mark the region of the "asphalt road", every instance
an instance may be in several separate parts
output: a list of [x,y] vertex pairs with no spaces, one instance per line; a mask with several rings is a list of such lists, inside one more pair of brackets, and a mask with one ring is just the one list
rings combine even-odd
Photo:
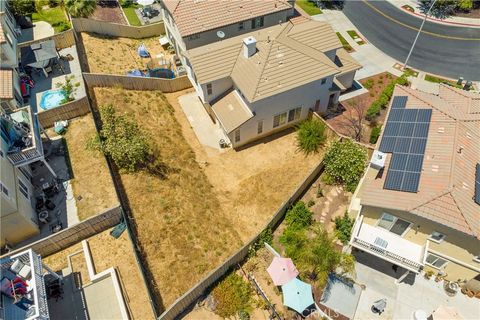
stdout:
[[[424,26],[410,59],[408,65],[419,70],[456,79],[461,76],[468,80],[480,81],[480,28],[472,28],[443,25],[427,21]],[[406,13],[385,1],[346,0],[343,12],[365,37],[376,47],[391,57],[401,62],[405,60],[423,19],[421,19]]]

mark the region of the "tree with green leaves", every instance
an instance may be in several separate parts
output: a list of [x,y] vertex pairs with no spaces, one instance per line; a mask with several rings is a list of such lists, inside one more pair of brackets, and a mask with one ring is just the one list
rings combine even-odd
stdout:
[[96,8],[97,3],[96,0],[64,0],[64,5],[67,11],[72,17],[79,18],[87,18],[91,15],[92,15]]
[[28,15],[33,13],[36,12],[35,0],[8,0],[7,4],[12,14],[16,17]]
[[100,113],[102,124],[102,128],[100,132],[100,148],[108,157],[109,155],[118,167],[129,172],[133,172],[145,165],[149,162],[152,153],[148,141],[148,139],[140,129],[134,118],[127,114],[118,115],[112,105],[100,106]]
[[430,11],[430,8],[435,0],[419,0],[418,5],[419,10],[424,14],[428,13],[432,16],[438,19],[445,19],[449,17],[454,13],[456,8],[458,4],[458,1],[452,0],[437,0],[434,5]]
[[313,214],[305,204],[303,201],[298,201],[293,207],[288,210],[285,217],[285,221],[288,227],[297,230],[302,229],[312,224],[312,218]]
[[326,129],[325,124],[320,121],[316,119],[309,119],[304,121],[298,126],[297,131],[297,143],[298,149],[302,151],[307,155],[318,152],[320,147],[325,144],[326,138]]
[[337,238],[345,245],[350,241],[352,229],[354,225],[355,221],[355,219],[349,217],[348,213],[346,211],[344,215],[344,216],[339,217],[338,215],[334,220],[335,224],[335,230]]
[[344,185],[347,191],[354,192],[357,185],[364,171],[367,158],[366,149],[348,139],[341,141],[334,141],[330,146],[324,158],[325,171],[324,171],[328,178],[327,181],[331,181]]
[[218,315],[224,318],[229,318],[241,312],[248,313],[251,309],[251,297],[252,293],[250,285],[240,276],[236,272],[232,271],[232,272],[216,285],[216,286],[212,291],[212,295],[216,303],[216,306],[214,312]]

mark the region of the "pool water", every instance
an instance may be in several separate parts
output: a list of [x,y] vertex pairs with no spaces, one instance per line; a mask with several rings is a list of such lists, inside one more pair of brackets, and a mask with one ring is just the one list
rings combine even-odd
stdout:
[[41,97],[40,106],[43,110],[48,110],[56,107],[60,105],[65,98],[65,95],[63,90],[49,90],[45,92],[44,92]]

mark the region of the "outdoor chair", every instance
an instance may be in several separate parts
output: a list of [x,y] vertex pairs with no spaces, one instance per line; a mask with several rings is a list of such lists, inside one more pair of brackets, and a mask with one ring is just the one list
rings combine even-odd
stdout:
[[384,311],[386,307],[387,301],[384,297],[384,299],[378,300],[374,302],[371,308],[372,312],[374,313],[378,313],[379,315],[384,312]]

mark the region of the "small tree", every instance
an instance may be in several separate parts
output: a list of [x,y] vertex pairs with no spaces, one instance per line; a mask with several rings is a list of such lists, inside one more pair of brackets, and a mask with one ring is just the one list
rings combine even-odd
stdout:
[[91,15],[92,15],[96,8],[97,3],[96,0],[64,0],[64,5],[67,11],[72,17],[79,18],[87,18]]
[[351,237],[351,233],[355,220],[351,218],[348,215],[346,211],[344,215],[344,216],[335,218],[335,225],[336,235],[339,240],[345,245],[349,242]]
[[[35,0],[8,0],[8,6],[13,15],[16,17],[32,14],[32,13],[36,12]],[[0,0],[3,1],[5,0]]]
[[361,141],[363,134],[363,122],[365,118],[365,112],[366,108],[364,99],[360,101],[351,103],[350,106],[346,112],[344,112],[344,119],[341,124],[348,130],[350,136],[357,141]]
[[430,8],[435,0],[419,0],[418,5],[419,10],[425,15],[430,9],[429,15],[439,19],[446,19],[454,13],[456,8],[458,4],[456,0],[437,0],[431,11]]
[[333,180],[334,182],[344,184],[347,191],[353,192],[355,189],[364,171],[367,155],[366,150],[348,139],[342,142],[338,141],[333,141],[324,158],[325,172],[329,179],[326,180]]
[[232,317],[242,311],[247,313],[251,308],[251,287],[243,278],[234,272],[232,272],[227,276],[212,290],[212,295],[215,301],[216,305],[214,312],[218,315],[224,318]]
[[286,223],[289,228],[297,230],[302,229],[310,225],[312,221],[312,216],[313,214],[308,208],[303,201],[298,201],[294,206],[287,211],[285,218]]
[[318,152],[320,147],[325,143],[326,139],[325,125],[318,120],[314,119],[304,120],[298,127],[297,132],[297,143],[298,149],[303,151],[307,155]]
[[75,99],[74,95],[77,89],[80,85],[79,81],[78,83],[73,83],[73,79],[76,77],[73,75],[71,76],[66,76],[65,78],[65,82],[63,83],[56,83],[56,88],[61,88],[62,92],[63,90],[64,98],[61,103],[63,104],[71,101],[76,100]]
[[140,130],[136,121],[126,114],[122,115],[117,115],[112,105],[100,106],[100,112],[102,123],[102,128],[100,132],[100,137],[101,143],[100,147],[104,153],[112,158],[112,159],[119,168],[131,172],[135,171],[141,166],[146,164],[151,154],[151,150],[147,138]]

